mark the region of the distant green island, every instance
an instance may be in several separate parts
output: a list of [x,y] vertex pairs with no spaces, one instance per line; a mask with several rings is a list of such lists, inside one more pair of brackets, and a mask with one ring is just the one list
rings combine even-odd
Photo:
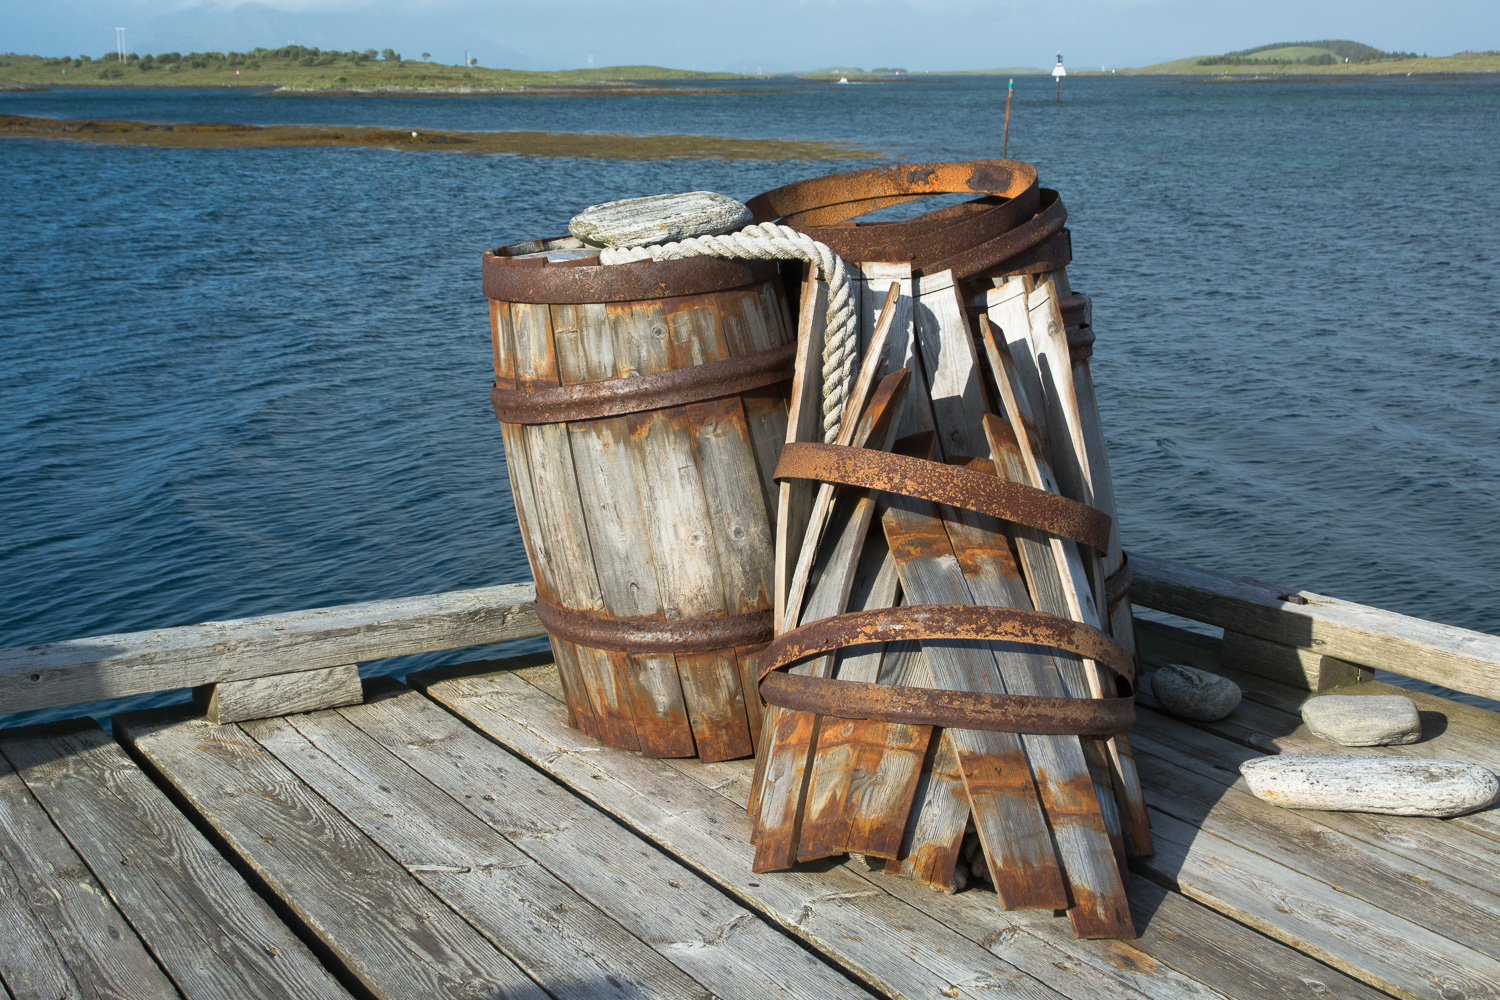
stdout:
[[[1036,67],[913,72],[903,68],[828,67],[792,74],[741,74],[701,72],[656,66],[623,66],[539,72],[432,62],[428,53],[410,59],[393,50],[339,51],[289,45],[275,49],[258,48],[245,52],[201,52],[59,57],[13,54],[0,55],[0,90],[76,86],[145,87],[247,87],[288,95],[310,93],[391,94],[505,94],[550,96],[605,95],[636,96],[746,93],[721,84],[695,89],[693,82],[781,79],[864,82],[891,82],[963,75],[1022,76],[1049,72]],[[1395,75],[1500,72],[1500,50],[1466,51],[1446,56],[1384,51],[1348,39],[1275,43],[1217,55],[1195,56],[1138,68],[1117,68],[1119,74],[1171,74],[1204,77],[1269,77],[1323,75]],[[1096,75],[1079,67],[1073,75]]]
[[682,83],[743,78],[735,74],[698,72],[651,66],[624,66],[544,72],[432,63],[427,52],[412,60],[393,50],[336,51],[292,45],[275,49],[256,48],[246,52],[213,52],[128,54],[122,62],[115,54],[57,58],[12,54],[0,55],[0,86],[232,87],[276,88],[287,91],[412,92],[567,92],[579,90],[639,92],[644,81],[673,83],[672,92],[680,92]]
[[1500,50],[1466,51],[1446,56],[1431,56],[1409,52],[1389,52],[1349,40],[1323,40],[1299,42],[1280,42],[1217,55],[1191,57],[1118,72],[1138,74],[1172,74],[1201,76],[1330,75],[1390,75],[1500,72]]

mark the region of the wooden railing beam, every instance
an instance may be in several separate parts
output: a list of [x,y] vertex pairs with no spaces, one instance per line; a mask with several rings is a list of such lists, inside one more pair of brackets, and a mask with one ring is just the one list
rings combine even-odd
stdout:
[[10,713],[320,669],[384,658],[487,644],[545,634],[533,611],[534,585],[523,583],[179,627],[78,639],[0,650],[0,712]]
[[1134,577],[1130,599],[1136,604],[1221,627],[1226,630],[1296,648],[1351,665],[1380,669],[1491,699],[1500,700],[1500,637],[1345,601],[1305,591],[1289,591],[1258,583],[1197,570],[1180,563],[1130,554]]

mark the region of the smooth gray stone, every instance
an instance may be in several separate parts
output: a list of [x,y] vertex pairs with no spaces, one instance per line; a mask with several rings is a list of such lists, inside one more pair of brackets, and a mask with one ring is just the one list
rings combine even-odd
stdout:
[[1179,717],[1199,721],[1216,721],[1229,715],[1240,703],[1242,695],[1240,688],[1232,680],[1185,665],[1173,664],[1159,668],[1150,675],[1152,690],[1157,700],[1168,712]]
[[1251,791],[1261,799],[1286,808],[1366,812],[1410,816],[1449,817],[1465,814],[1494,804],[1500,797],[1500,779],[1483,767],[1457,761],[1390,756],[1331,754],[1292,754],[1252,759],[1239,768]]
[[680,193],[621,200],[592,206],[570,220],[569,231],[575,237],[595,247],[631,247],[672,242],[697,236],[716,235],[739,230],[752,221],[752,215],[745,205],[727,196],[707,191]]
[[1380,696],[1325,695],[1312,698],[1303,705],[1301,717],[1315,736],[1347,746],[1367,746],[1417,743],[1422,734],[1420,716],[1416,706],[1409,698],[1394,695]]

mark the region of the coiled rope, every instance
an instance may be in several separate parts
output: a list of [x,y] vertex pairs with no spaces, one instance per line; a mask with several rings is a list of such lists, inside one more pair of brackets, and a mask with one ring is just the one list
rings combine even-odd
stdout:
[[647,260],[672,260],[698,256],[710,256],[733,259],[775,259],[802,260],[813,264],[820,278],[828,284],[829,292],[826,313],[822,373],[822,412],[825,443],[834,441],[838,436],[853,379],[856,357],[856,318],[845,263],[831,248],[789,227],[772,223],[752,224],[732,234],[688,238],[678,242],[628,248],[605,248],[599,253],[600,264],[607,265]]

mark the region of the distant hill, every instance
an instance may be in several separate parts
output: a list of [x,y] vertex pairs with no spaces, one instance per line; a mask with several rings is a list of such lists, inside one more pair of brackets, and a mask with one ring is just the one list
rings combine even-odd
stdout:
[[732,74],[695,72],[652,66],[622,66],[549,72],[539,72],[446,64],[405,57],[392,50],[336,51],[290,45],[277,49],[258,48],[245,53],[227,52],[129,54],[122,63],[113,52],[94,58],[86,56],[56,58],[0,53],[0,86],[71,85],[139,87],[281,87],[296,90],[491,90],[537,87],[604,85],[628,81],[683,81],[733,78]]
[[1411,52],[1387,51],[1346,39],[1273,43],[1216,55],[1196,56],[1152,65],[1126,72],[1196,75],[1247,74],[1319,74],[1330,73],[1389,74],[1459,72],[1500,72],[1500,51],[1466,51],[1451,56],[1431,57]]
[[1217,56],[1200,57],[1199,65],[1330,65],[1346,63],[1366,63],[1419,58],[1415,52],[1386,52],[1364,44],[1348,40],[1324,40],[1320,41],[1274,43]]

